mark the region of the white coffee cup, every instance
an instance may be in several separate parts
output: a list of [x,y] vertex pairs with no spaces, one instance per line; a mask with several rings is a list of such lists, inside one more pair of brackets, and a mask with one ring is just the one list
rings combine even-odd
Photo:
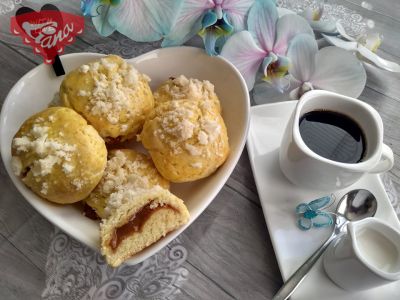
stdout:
[[368,289],[393,282],[400,279],[400,232],[396,230],[375,218],[368,218],[363,220],[347,224],[347,234],[332,243],[324,255],[323,262],[325,270],[330,279],[343,289],[351,291],[356,291]]
[[[347,187],[357,181],[366,173],[379,173],[387,171],[392,168],[394,163],[393,152],[387,145],[383,144],[383,125],[382,120],[378,112],[371,106],[359,100],[331,92],[319,90],[315,90],[306,93],[301,97],[287,125],[281,144],[279,156],[281,170],[290,181],[300,186],[330,192]],[[357,163],[345,163],[331,160],[321,156],[314,152],[306,145],[301,136],[299,129],[299,122],[302,116],[306,113],[318,110],[326,110],[342,114],[350,118],[356,122],[364,134],[366,142],[366,146],[365,153],[361,161]]]

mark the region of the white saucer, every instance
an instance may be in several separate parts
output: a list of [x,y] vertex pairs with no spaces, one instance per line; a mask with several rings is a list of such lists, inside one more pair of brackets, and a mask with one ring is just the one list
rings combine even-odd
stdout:
[[[283,102],[256,106],[251,108],[250,128],[247,143],[248,152],[258,192],[271,239],[283,279],[286,280],[322,243],[331,233],[331,228],[312,229],[308,231],[302,231],[297,228],[296,223],[295,207],[302,202],[307,202],[325,195],[319,192],[300,188],[290,183],[282,173],[279,167],[278,153],[282,136],[289,118],[296,105],[297,101]],[[343,290],[334,284],[326,275],[320,259],[313,269],[291,297],[292,300],[305,300],[322,299],[326,300],[349,299],[356,299],[371,300],[380,299],[391,300],[400,299],[400,281],[376,288],[361,292],[353,293]],[[337,200],[349,190],[360,188],[367,188],[377,197],[378,203],[377,218],[400,230],[400,223],[391,205],[379,175],[366,175],[359,181],[348,188],[335,193]],[[337,205],[333,204],[332,209]]]

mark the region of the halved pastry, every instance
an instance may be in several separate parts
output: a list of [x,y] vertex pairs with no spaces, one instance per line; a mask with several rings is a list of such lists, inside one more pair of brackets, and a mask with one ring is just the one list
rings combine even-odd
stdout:
[[85,201],[96,213],[101,218],[107,218],[115,207],[120,207],[127,198],[124,191],[129,190],[129,192],[142,189],[149,189],[158,185],[169,190],[169,182],[160,175],[154,165],[150,157],[131,149],[121,149],[119,150],[113,150],[109,151],[107,164],[102,178],[99,183]]
[[106,258],[107,263],[116,268],[127,259],[155,242],[167,234],[167,233],[176,229],[188,222],[189,218],[189,213],[183,201],[168,191],[158,186],[148,190],[144,190],[138,193],[125,193],[132,198],[117,209],[113,211],[111,216],[100,224],[101,246],[101,252]]

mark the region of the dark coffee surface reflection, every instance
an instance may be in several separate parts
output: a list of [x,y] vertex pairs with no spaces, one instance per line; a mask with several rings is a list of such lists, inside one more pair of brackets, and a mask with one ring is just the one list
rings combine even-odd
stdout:
[[356,163],[361,161],[365,153],[366,143],[364,135],[358,124],[350,118],[343,114],[331,111],[319,110],[306,113],[302,116],[299,122],[299,127],[301,136],[306,145],[313,151],[319,155],[334,161],[346,163]]

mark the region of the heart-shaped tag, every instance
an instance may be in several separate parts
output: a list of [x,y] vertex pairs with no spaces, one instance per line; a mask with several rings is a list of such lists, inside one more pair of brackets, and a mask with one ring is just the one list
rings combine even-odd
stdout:
[[53,64],[58,56],[64,52],[64,47],[75,42],[75,36],[82,33],[84,28],[84,17],[60,11],[56,6],[49,4],[45,4],[39,12],[33,10],[27,7],[23,7],[17,10],[16,16],[11,18],[11,33],[21,36],[24,43],[31,46],[35,54],[40,54],[43,58],[45,64]]

